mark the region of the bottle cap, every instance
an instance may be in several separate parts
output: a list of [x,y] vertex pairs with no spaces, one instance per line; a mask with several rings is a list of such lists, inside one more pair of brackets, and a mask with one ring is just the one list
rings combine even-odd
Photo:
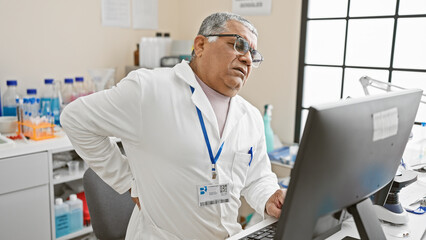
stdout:
[[70,197],[69,197],[71,201],[73,201],[77,200],[77,198],[76,194],[71,194]]
[[27,94],[30,95],[36,95],[37,94],[37,90],[35,89],[27,89]]
[[83,82],[84,80],[84,78],[82,77],[76,77],[75,80],[77,82]]
[[55,201],[55,205],[62,205],[63,203],[63,199],[61,198],[56,198]]
[[17,86],[17,80],[7,80],[6,84],[8,85],[6,86]]
[[164,37],[170,37],[170,33],[164,33]]
[[160,32],[156,32],[156,37],[161,37],[162,35],[162,33]]
[[69,83],[73,83],[74,80],[71,78],[65,78],[64,83],[69,84]]
[[48,78],[50,79],[45,79],[44,82],[46,84],[53,84],[54,79],[52,79]]

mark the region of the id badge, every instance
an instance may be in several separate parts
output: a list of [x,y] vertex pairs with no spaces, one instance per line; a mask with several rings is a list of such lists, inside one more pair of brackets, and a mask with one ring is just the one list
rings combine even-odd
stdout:
[[229,192],[229,184],[227,183],[225,184],[201,185],[197,185],[198,197],[198,202],[200,207],[205,206],[229,202],[230,197]]

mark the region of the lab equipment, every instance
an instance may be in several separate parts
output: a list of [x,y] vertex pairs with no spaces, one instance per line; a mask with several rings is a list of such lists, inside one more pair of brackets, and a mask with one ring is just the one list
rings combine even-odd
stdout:
[[19,96],[17,94],[17,80],[7,80],[6,85],[7,83],[7,88],[8,87],[3,96],[3,115],[6,116],[17,116],[17,106],[16,101],[17,97],[19,100]]
[[171,52],[172,45],[172,41],[169,33],[165,33],[163,38],[161,32],[157,32],[155,37],[145,37],[141,38],[139,46],[139,63],[141,67],[151,68],[155,68],[160,67],[160,60],[166,56],[170,56]]
[[41,116],[49,117],[53,115],[54,122],[53,123],[59,126],[60,109],[59,96],[54,84],[54,79],[45,79],[45,86],[42,94],[41,101],[41,106],[40,113],[41,111]]
[[375,205],[373,205],[375,211],[378,218],[387,222],[395,224],[404,224],[408,223],[408,215],[407,213],[400,203],[398,194],[401,189],[416,181],[417,179],[417,174],[412,171],[402,170],[401,174],[397,174],[394,179],[394,181],[390,183],[375,194],[372,200]]
[[[392,91],[392,87],[401,90],[405,90],[407,89],[390,83],[374,79],[368,76],[362,76],[359,80],[363,88],[365,95],[370,95],[370,93],[368,89],[369,86],[378,89],[383,90],[387,92],[388,92]],[[423,97],[426,97],[426,94],[422,94]],[[426,103],[425,101],[419,101],[422,103]]]
[[[24,97],[21,105],[21,100],[19,103],[19,119],[18,124],[20,132],[26,137],[30,138],[34,140],[40,140],[47,139],[55,137],[54,132],[54,127],[53,123],[54,121],[52,112],[50,115],[40,117],[41,110],[40,105],[40,98],[37,97],[37,89],[27,89],[27,96]],[[48,104],[50,105],[50,101]]]
[[0,89],[0,116],[2,116],[2,106],[1,108],[2,104],[1,99],[2,101],[1,92],[1,87]]
[[12,133],[16,132],[17,125],[16,120],[17,122],[17,117],[13,116],[0,116],[0,133],[6,134],[8,133]]
[[77,194],[71,194],[69,198],[71,200],[66,201],[66,203],[69,207],[70,211],[70,233],[80,230],[83,228],[83,204],[82,200],[78,199],[76,195]]
[[106,84],[110,81],[114,82],[115,69],[113,68],[106,68],[104,69],[89,69],[88,72],[90,76],[92,81],[95,85],[96,87],[96,91],[100,91],[105,89]]
[[[310,107],[306,125],[294,166],[291,172],[291,179],[282,210],[282,214],[278,222],[275,239],[310,239],[321,235],[325,232],[333,234],[329,229],[318,232],[314,230],[316,226],[323,226],[324,217],[336,215],[339,211],[346,209],[353,215],[361,239],[386,239],[380,223],[372,207],[370,197],[393,180],[412,128],[422,94],[422,90],[407,90],[387,94],[342,101]],[[396,125],[386,125],[394,119],[398,119]],[[394,109],[390,115],[382,114],[390,109]],[[384,127],[391,131],[381,132]]]
[[283,147],[272,150],[274,151],[268,152],[269,159],[272,161],[276,161],[285,164],[289,164],[290,157],[289,154],[289,146],[283,146]]
[[75,78],[74,89],[75,90],[74,93],[75,93],[72,99],[72,101],[80,97],[87,95],[87,92],[84,85],[84,77],[77,77]]
[[265,134],[265,138],[267,147],[267,151],[268,153],[274,150],[274,135],[273,131],[271,127],[271,119],[273,106],[269,104],[266,104],[264,107],[264,114],[263,118],[264,124]]
[[56,238],[66,235],[70,233],[70,213],[69,206],[63,202],[62,198],[56,198],[55,201],[55,208],[54,206],[55,214],[55,224]]
[[71,78],[65,78],[64,81],[64,85],[62,90],[62,94],[63,104],[65,105],[69,103],[73,100],[74,90],[73,84],[74,80]]
[[68,169],[69,176],[70,175],[74,175],[78,174],[79,170],[79,163],[81,162],[77,161],[68,161],[67,163]]
[[[375,197],[380,196],[379,201],[375,200],[374,204],[374,209],[379,218],[379,219],[396,224],[405,224],[408,220],[407,212],[401,205],[398,199],[398,194],[401,189],[406,186],[417,180],[416,174],[408,171],[403,171],[400,176],[397,174],[394,180],[393,184],[389,185],[377,193]],[[381,81],[367,76],[362,76],[359,80],[363,88],[365,95],[370,95],[368,87],[379,89],[387,92],[391,92],[394,88],[400,90],[405,90],[405,88],[386,82]],[[422,143],[420,152],[419,157],[421,160],[423,157],[424,147]],[[414,122],[414,124],[420,125],[424,128],[425,123]],[[401,166],[406,168],[405,164],[403,160],[401,160]],[[413,138],[412,134],[411,132],[410,139]],[[419,101],[422,103],[426,103],[425,101]],[[422,94],[422,97],[426,96],[425,94]]]
[[[35,117],[39,115],[40,105],[40,100],[37,95],[37,89],[27,89],[27,96],[26,98],[28,99],[26,109],[27,116],[28,118]],[[25,102],[24,103],[25,105]]]

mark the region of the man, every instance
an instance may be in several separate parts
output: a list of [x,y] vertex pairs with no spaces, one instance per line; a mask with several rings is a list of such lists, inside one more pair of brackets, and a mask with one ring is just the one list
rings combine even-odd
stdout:
[[[251,206],[262,216],[266,213],[276,217],[280,215],[285,193],[278,188],[276,175],[272,173],[266,150],[262,118],[258,110],[243,99],[237,94],[247,80],[253,66],[258,66],[263,59],[257,50],[257,32],[253,25],[238,15],[226,13],[217,13],[209,16],[203,22],[198,35],[194,41],[193,59],[189,64],[184,61],[173,68],[163,68],[151,70],[142,69],[132,72],[115,87],[77,100],[66,107],[61,116],[61,122],[77,152],[101,178],[119,193],[131,190],[133,200],[137,203],[129,223],[126,239],[223,239],[241,231],[241,226],[237,223],[238,209],[241,203],[239,199],[242,194]],[[114,136],[121,139],[127,157],[122,156],[117,146],[107,136]]]

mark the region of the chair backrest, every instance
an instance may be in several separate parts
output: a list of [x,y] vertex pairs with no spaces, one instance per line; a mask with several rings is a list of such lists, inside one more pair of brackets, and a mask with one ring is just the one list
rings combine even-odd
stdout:
[[84,174],[83,179],[83,183],[85,191],[86,199],[91,219],[92,228],[97,238],[101,240],[111,240],[124,239],[129,221],[135,204],[131,199],[130,193],[119,194],[103,181],[92,169],[88,168]]

